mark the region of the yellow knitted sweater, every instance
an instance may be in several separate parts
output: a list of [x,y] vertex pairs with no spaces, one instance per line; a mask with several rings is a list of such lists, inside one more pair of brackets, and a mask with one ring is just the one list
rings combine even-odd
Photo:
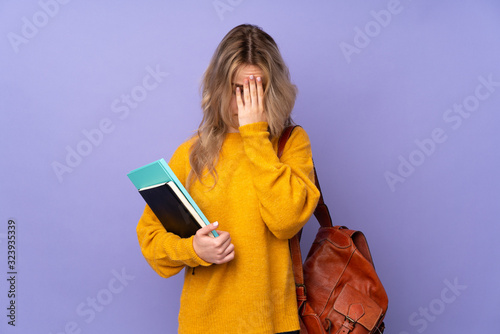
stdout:
[[[276,157],[277,139],[269,140],[268,125],[265,121],[241,126],[238,133],[227,133],[216,168],[219,180],[211,190],[211,177],[202,185],[198,180],[187,189],[210,222],[218,221],[220,230],[228,231],[235,247],[235,258],[228,263],[217,265],[208,263],[198,257],[193,248],[192,237],[183,239],[171,233],[167,233],[147,205],[137,227],[138,239],[144,256],[153,269],[163,277],[173,276],[186,267],[179,316],[179,333],[247,333],[275,333],[298,330],[299,326],[294,281],[289,251],[288,240],[307,222],[315,208],[320,194],[314,184],[313,165],[309,139],[303,128],[296,128],[286,145],[281,160]],[[184,185],[190,170],[189,159],[190,140],[181,145],[168,163]]]

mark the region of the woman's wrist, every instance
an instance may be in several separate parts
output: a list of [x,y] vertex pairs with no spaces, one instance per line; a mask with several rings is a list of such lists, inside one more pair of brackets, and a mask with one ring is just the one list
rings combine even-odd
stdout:
[[240,125],[239,128],[240,133],[244,133],[261,132],[267,132],[268,130],[268,125],[267,121],[258,121],[260,122],[255,122],[243,125]]

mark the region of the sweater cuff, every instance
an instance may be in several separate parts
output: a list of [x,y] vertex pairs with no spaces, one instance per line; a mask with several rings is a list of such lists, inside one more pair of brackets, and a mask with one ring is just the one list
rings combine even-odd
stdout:
[[252,123],[242,126],[239,127],[239,131],[242,136],[249,135],[253,133],[264,132],[268,132],[268,123],[266,122],[255,122],[257,123]]
[[279,161],[270,139],[270,135],[267,122],[257,122],[242,126],[239,128],[241,136],[243,140],[243,145],[247,156],[256,168],[253,169],[254,176],[264,172],[269,170],[269,168],[274,169],[278,167]]
[[[209,266],[213,264],[209,262],[207,262],[199,257],[196,253],[194,249],[193,242],[194,236],[192,236],[188,238],[181,238],[181,242],[186,243],[182,246],[184,246],[193,262],[197,265],[205,266]],[[189,265],[193,268],[195,266]]]

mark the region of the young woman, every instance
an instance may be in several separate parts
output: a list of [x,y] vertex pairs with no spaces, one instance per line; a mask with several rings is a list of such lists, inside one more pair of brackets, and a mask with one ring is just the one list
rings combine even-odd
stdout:
[[[137,227],[138,239],[144,256],[153,269],[163,277],[169,277],[185,269],[179,319],[179,333],[285,333],[299,331],[299,324],[294,281],[289,250],[288,239],[295,235],[307,221],[315,209],[319,196],[313,180],[313,167],[310,143],[306,132],[301,128],[294,129],[280,160],[277,156],[277,142],[282,130],[292,122],[290,117],[296,96],[296,88],[290,81],[288,69],[274,40],[260,28],[252,25],[241,25],[232,29],[220,43],[204,75],[202,87],[203,119],[196,135],[181,145],[174,153],[169,164],[208,219],[214,223],[200,229],[192,238],[181,238],[165,230],[150,209],[146,207]],[[217,229],[220,237],[210,238],[211,231]]]

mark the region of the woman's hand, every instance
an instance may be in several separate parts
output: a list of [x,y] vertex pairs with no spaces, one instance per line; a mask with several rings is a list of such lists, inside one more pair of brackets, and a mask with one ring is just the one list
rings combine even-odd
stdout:
[[238,114],[239,126],[241,126],[253,123],[267,121],[267,118],[264,111],[264,97],[262,80],[261,76],[256,78],[252,75],[244,80],[243,89],[242,93],[240,87],[236,87],[236,99],[238,110]]
[[231,239],[229,233],[224,231],[216,231],[219,233],[219,237],[214,238],[210,236],[211,232],[218,227],[218,223],[216,222],[203,227],[197,231],[193,239],[193,246],[196,253],[200,258],[207,262],[218,264],[229,262],[234,258],[234,246],[231,242]]

